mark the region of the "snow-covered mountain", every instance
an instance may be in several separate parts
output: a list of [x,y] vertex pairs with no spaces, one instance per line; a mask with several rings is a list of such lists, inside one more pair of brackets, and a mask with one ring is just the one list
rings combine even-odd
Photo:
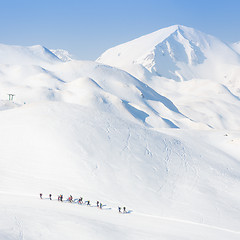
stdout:
[[199,78],[204,79],[211,79],[220,82],[229,83],[230,85],[234,83],[234,87],[240,87],[238,79],[240,60],[239,54],[226,44],[214,37],[203,33],[195,29],[179,25],[175,25],[170,27],[159,30],[131,41],[112,48],[103,53],[97,60],[99,62],[131,71],[134,75],[137,70],[133,70],[129,65],[136,65],[138,64],[144,67],[153,74],[178,81],[182,81]]
[[[214,240],[239,239],[240,210],[238,206],[240,201],[239,189],[240,185],[240,101],[237,95],[239,79],[237,72],[240,66],[238,53],[230,47],[213,37],[183,26],[172,26],[109,50],[97,60],[103,63],[90,61],[64,60],[60,55],[40,46],[27,47],[0,45],[4,54],[0,55],[0,202],[0,239],[80,239],[164,239],[208,239]],[[64,194],[64,199],[71,194],[76,199],[80,197],[91,201],[91,207],[56,201],[59,194]],[[118,214],[117,206],[127,206],[128,214]],[[96,206],[97,200],[105,204],[101,212]],[[39,200],[39,192],[43,192],[44,200]],[[53,201],[49,201],[48,193],[53,193]],[[13,100],[9,99],[9,94],[13,94]]]

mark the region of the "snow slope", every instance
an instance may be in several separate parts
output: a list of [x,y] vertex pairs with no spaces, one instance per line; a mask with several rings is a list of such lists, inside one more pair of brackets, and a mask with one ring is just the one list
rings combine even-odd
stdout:
[[[6,195],[10,194],[29,195],[28,199],[42,191],[45,197],[50,191],[56,199],[57,194],[62,193],[66,196],[71,194],[75,197],[82,196],[94,203],[98,199],[111,208],[114,215],[118,205],[125,205],[132,211],[134,215],[139,213],[162,217],[205,224],[238,232],[240,209],[236,206],[240,199],[238,190],[240,185],[239,142],[239,132],[230,132],[228,136],[224,136],[225,132],[173,131],[158,132],[119,118],[113,114],[103,111],[97,107],[93,109],[71,104],[57,103],[32,104],[19,108],[2,112],[0,121],[1,139],[1,172],[0,176],[1,186],[0,192]],[[209,229],[203,229],[198,238],[203,234],[207,236]],[[38,204],[33,197],[30,209]],[[219,230],[216,236],[220,236],[223,231]],[[83,218],[88,218],[87,212]],[[37,227],[33,222],[33,228]],[[7,207],[9,203],[4,203]]]
[[[239,239],[240,203],[240,149],[240,105],[236,85],[232,78],[232,90],[228,81],[217,80],[218,77],[204,79],[192,78],[182,82],[176,78],[170,79],[150,71],[142,64],[131,64],[124,67],[129,73],[118,68],[97,62],[72,60],[65,62],[60,60],[46,49],[40,53],[21,47],[4,46],[6,59],[2,56],[0,67],[0,173],[0,239],[97,239],[212,239]],[[159,31],[163,42],[173,34],[174,42],[184,32],[184,36],[195,35],[188,28],[175,26]],[[75,198],[81,197],[92,202],[90,207],[56,201],[58,194],[63,194],[65,199],[71,194]],[[238,54],[224,45],[230,65],[238,68]],[[199,56],[187,55],[186,66],[203,65],[208,57],[204,54],[205,58],[201,64]],[[171,63],[179,65],[181,53],[177,62],[172,56],[170,65],[166,65],[166,73],[170,73]],[[118,214],[117,206],[127,206],[128,214]],[[210,48],[203,37],[193,44]],[[96,207],[96,200],[104,204],[103,211]],[[53,201],[49,201],[48,193],[53,193]],[[39,199],[39,192],[43,192],[44,200]],[[9,93],[14,94],[13,100],[8,100]],[[179,49],[173,49],[176,57]],[[149,41],[149,49],[152,44],[152,37]]]
[[[239,233],[235,231],[230,230],[207,225],[167,218],[140,214],[122,215],[110,210],[99,210],[94,207],[78,206],[66,203],[59,203],[55,201],[50,202],[46,200],[41,201],[35,197],[14,195],[9,196],[1,195],[0,203],[2,207],[0,211],[4,218],[0,218],[0,239],[57,239],[61,240],[69,238],[74,239],[83,239],[87,240],[98,239],[127,239],[131,240],[140,239],[151,239],[156,240],[160,238],[169,239],[194,239],[198,240],[205,239],[209,240],[216,239],[228,239],[235,240],[239,239]],[[16,197],[18,201],[15,201]]]

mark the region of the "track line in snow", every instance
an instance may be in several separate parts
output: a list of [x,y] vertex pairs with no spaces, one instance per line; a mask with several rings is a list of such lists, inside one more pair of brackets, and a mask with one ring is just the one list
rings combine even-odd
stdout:
[[136,215],[147,217],[156,218],[163,220],[165,220],[173,222],[184,223],[198,226],[213,229],[228,232],[235,234],[240,235],[240,232],[229,229],[206,224],[194,222],[192,221],[185,220],[174,218],[164,217],[158,216],[147,214],[134,212],[135,216]]

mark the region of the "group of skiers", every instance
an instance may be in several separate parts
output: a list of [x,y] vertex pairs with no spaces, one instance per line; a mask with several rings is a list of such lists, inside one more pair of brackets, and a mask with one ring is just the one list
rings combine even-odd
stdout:
[[[88,200],[83,203],[83,198],[81,197],[78,199],[77,199],[76,203],[81,204],[81,205],[84,204],[88,206],[90,206],[90,201]],[[127,207],[120,208],[122,207],[118,207],[119,214],[120,213],[127,213],[126,208]],[[96,203],[98,208],[102,209],[103,208],[103,204],[101,202],[97,201]],[[67,201],[71,202],[69,203],[76,202],[73,199],[72,195],[70,195],[67,199]],[[58,197],[58,201],[61,201],[62,203],[63,199],[63,195],[61,193]],[[52,194],[49,194],[49,199],[52,200]],[[44,194],[40,193],[40,199],[42,199],[43,195]],[[123,212],[122,210],[123,208]]]

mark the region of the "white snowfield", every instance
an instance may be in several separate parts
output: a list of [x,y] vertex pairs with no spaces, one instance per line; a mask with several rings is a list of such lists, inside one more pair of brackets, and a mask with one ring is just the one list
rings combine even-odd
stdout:
[[[6,240],[65,239],[86,239],[173,240],[191,239],[196,240],[240,240],[240,75],[240,57],[237,51],[213,37],[183,26],[172,26],[108,50],[96,62],[72,60],[64,50],[52,51],[40,46],[27,47],[0,45],[0,219],[0,239]],[[90,201],[91,206],[66,202],[70,194],[76,200],[82,196],[84,201]],[[118,206],[127,207],[127,213],[118,213]],[[96,201],[103,203],[103,210],[96,207]],[[58,202],[57,196],[63,194],[64,202]],[[43,200],[38,196],[43,192]],[[53,200],[49,200],[50,192]]]

